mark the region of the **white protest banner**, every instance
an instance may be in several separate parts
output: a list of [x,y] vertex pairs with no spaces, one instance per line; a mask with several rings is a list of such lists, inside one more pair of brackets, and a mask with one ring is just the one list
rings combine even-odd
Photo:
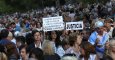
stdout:
[[64,24],[62,16],[57,16],[59,17],[55,17],[43,18],[43,30],[46,31],[50,31],[59,30],[63,30],[64,28]]
[[82,30],[83,28],[83,21],[78,21],[80,22],[67,22],[66,25],[66,30]]

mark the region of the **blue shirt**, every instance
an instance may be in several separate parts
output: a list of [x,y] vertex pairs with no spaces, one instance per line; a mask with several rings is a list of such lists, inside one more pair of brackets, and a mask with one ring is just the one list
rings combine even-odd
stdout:
[[3,45],[5,45],[12,42],[10,41],[5,39],[1,39],[3,40],[0,40],[0,44]]
[[[105,47],[104,49],[105,44],[109,38],[109,35],[106,33],[104,33],[102,37],[102,40],[99,41],[99,44],[104,45],[101,47],[96,47],[96,51],[102,53],[104,53]],[[94,45],[98,35],[99,34],[95,31],[96,32],[93,32],[90,36],[88,41],[93,45]]]
[[30,25],[29,23],[25,23],[27,24],[25,25],[26,29],[29,29]]
[[6,45],[12,43],[10,44],[14,44],[13,45],[16,49],[16,45],[12,42],[8,40],[4,39],[2,39],[1,41],[0,39],[0,44],[6,46]]

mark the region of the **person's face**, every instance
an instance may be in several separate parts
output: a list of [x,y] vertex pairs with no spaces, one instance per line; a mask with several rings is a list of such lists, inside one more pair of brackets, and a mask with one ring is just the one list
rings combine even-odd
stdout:
[[103,31],[107,32],[107,28],[105,27],[104,26]]
[[40,23],[37,23],[38,28],[41,28]]
[[68,45],[70,44],[66,45],[63,47],[65,51],[66,50],[71,46]]
[[13,23],[12,28],[15,28],[17,26],[14,24]]
[[40,41],[41,40],[41,36],[39,32],[36,32],[34,35],[35,42],[36,41]]
[[105,25],[106,27],[110,27],[111,26],[110,23],[106,22],[105,21]]
[[79,45],[80,45],[82,41],[82,37],[83,36],[79,35],[78,34],[76,43]]
[[18,23],[18,19],[16,18],[14,19],[16,23]]
[[99,27],[98,29],[98,33],[102,35],[103,35],[103,31],[104,31],[103,27]]
[[64,30],[63,33],[63,35],[68,35],[68,31],[66,30]]
[[20,52],[20,54],[22,58],[26,58],[26,49],[24,48],[22,48]]
[[51,35],[52,39],[56,39],[57,37],[56,32],[52,31],[54,32],[51,32]]
[[16,44],[17,47],[19,47],[23,44],[19,41],[17,41]]

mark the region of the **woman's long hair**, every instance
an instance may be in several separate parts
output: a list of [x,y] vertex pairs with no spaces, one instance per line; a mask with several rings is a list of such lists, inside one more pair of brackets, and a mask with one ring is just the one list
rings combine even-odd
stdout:
[[80,46],[81,46],[82,50],[83,48],[85,52],[85,55],[82,57],[86,57],[88,59],[90,55],[91,54],[95,54],[96,52],[95,53],[95,48],[92,44],[91,46],[91,43],[87,42],[82,42]]
[[42,47],[42,49],[44,53],[44,55],[54,55],[55,51],[53,48],[53,47],[50,42],[49,40],[44,40]]
[[57,36],[55,40],[55,46],[58,47],[58,46],[63,44],[61,44],[60,35],[61,35],[59,31],[52,31],[48,32],[50,42],[52,39],[52,35],[51,37],[52,32],[55,32]]

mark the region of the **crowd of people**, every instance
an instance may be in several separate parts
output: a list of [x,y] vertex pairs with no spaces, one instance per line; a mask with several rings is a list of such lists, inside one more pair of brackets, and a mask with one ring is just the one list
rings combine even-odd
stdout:
[[[6,15],[2,15],[0,18],[0,60],[115,60],[115,1],[108,1],[107,3],[101,4],[102,3],[87,4],[79,3],[64,5],[57,8],[55,7],[47,7],[43,9],[32,10],[25,13],[19,13],[17,12],[13,14]],[[43,30],[43,25],[42,27],[43,22],[42,19],[45,18],[51,17],[55,17],[57,16],[62,16],[64,22],[76,22],[83,21],[84,26],[83,30],[65,30],[50,31],[44,32]]]

